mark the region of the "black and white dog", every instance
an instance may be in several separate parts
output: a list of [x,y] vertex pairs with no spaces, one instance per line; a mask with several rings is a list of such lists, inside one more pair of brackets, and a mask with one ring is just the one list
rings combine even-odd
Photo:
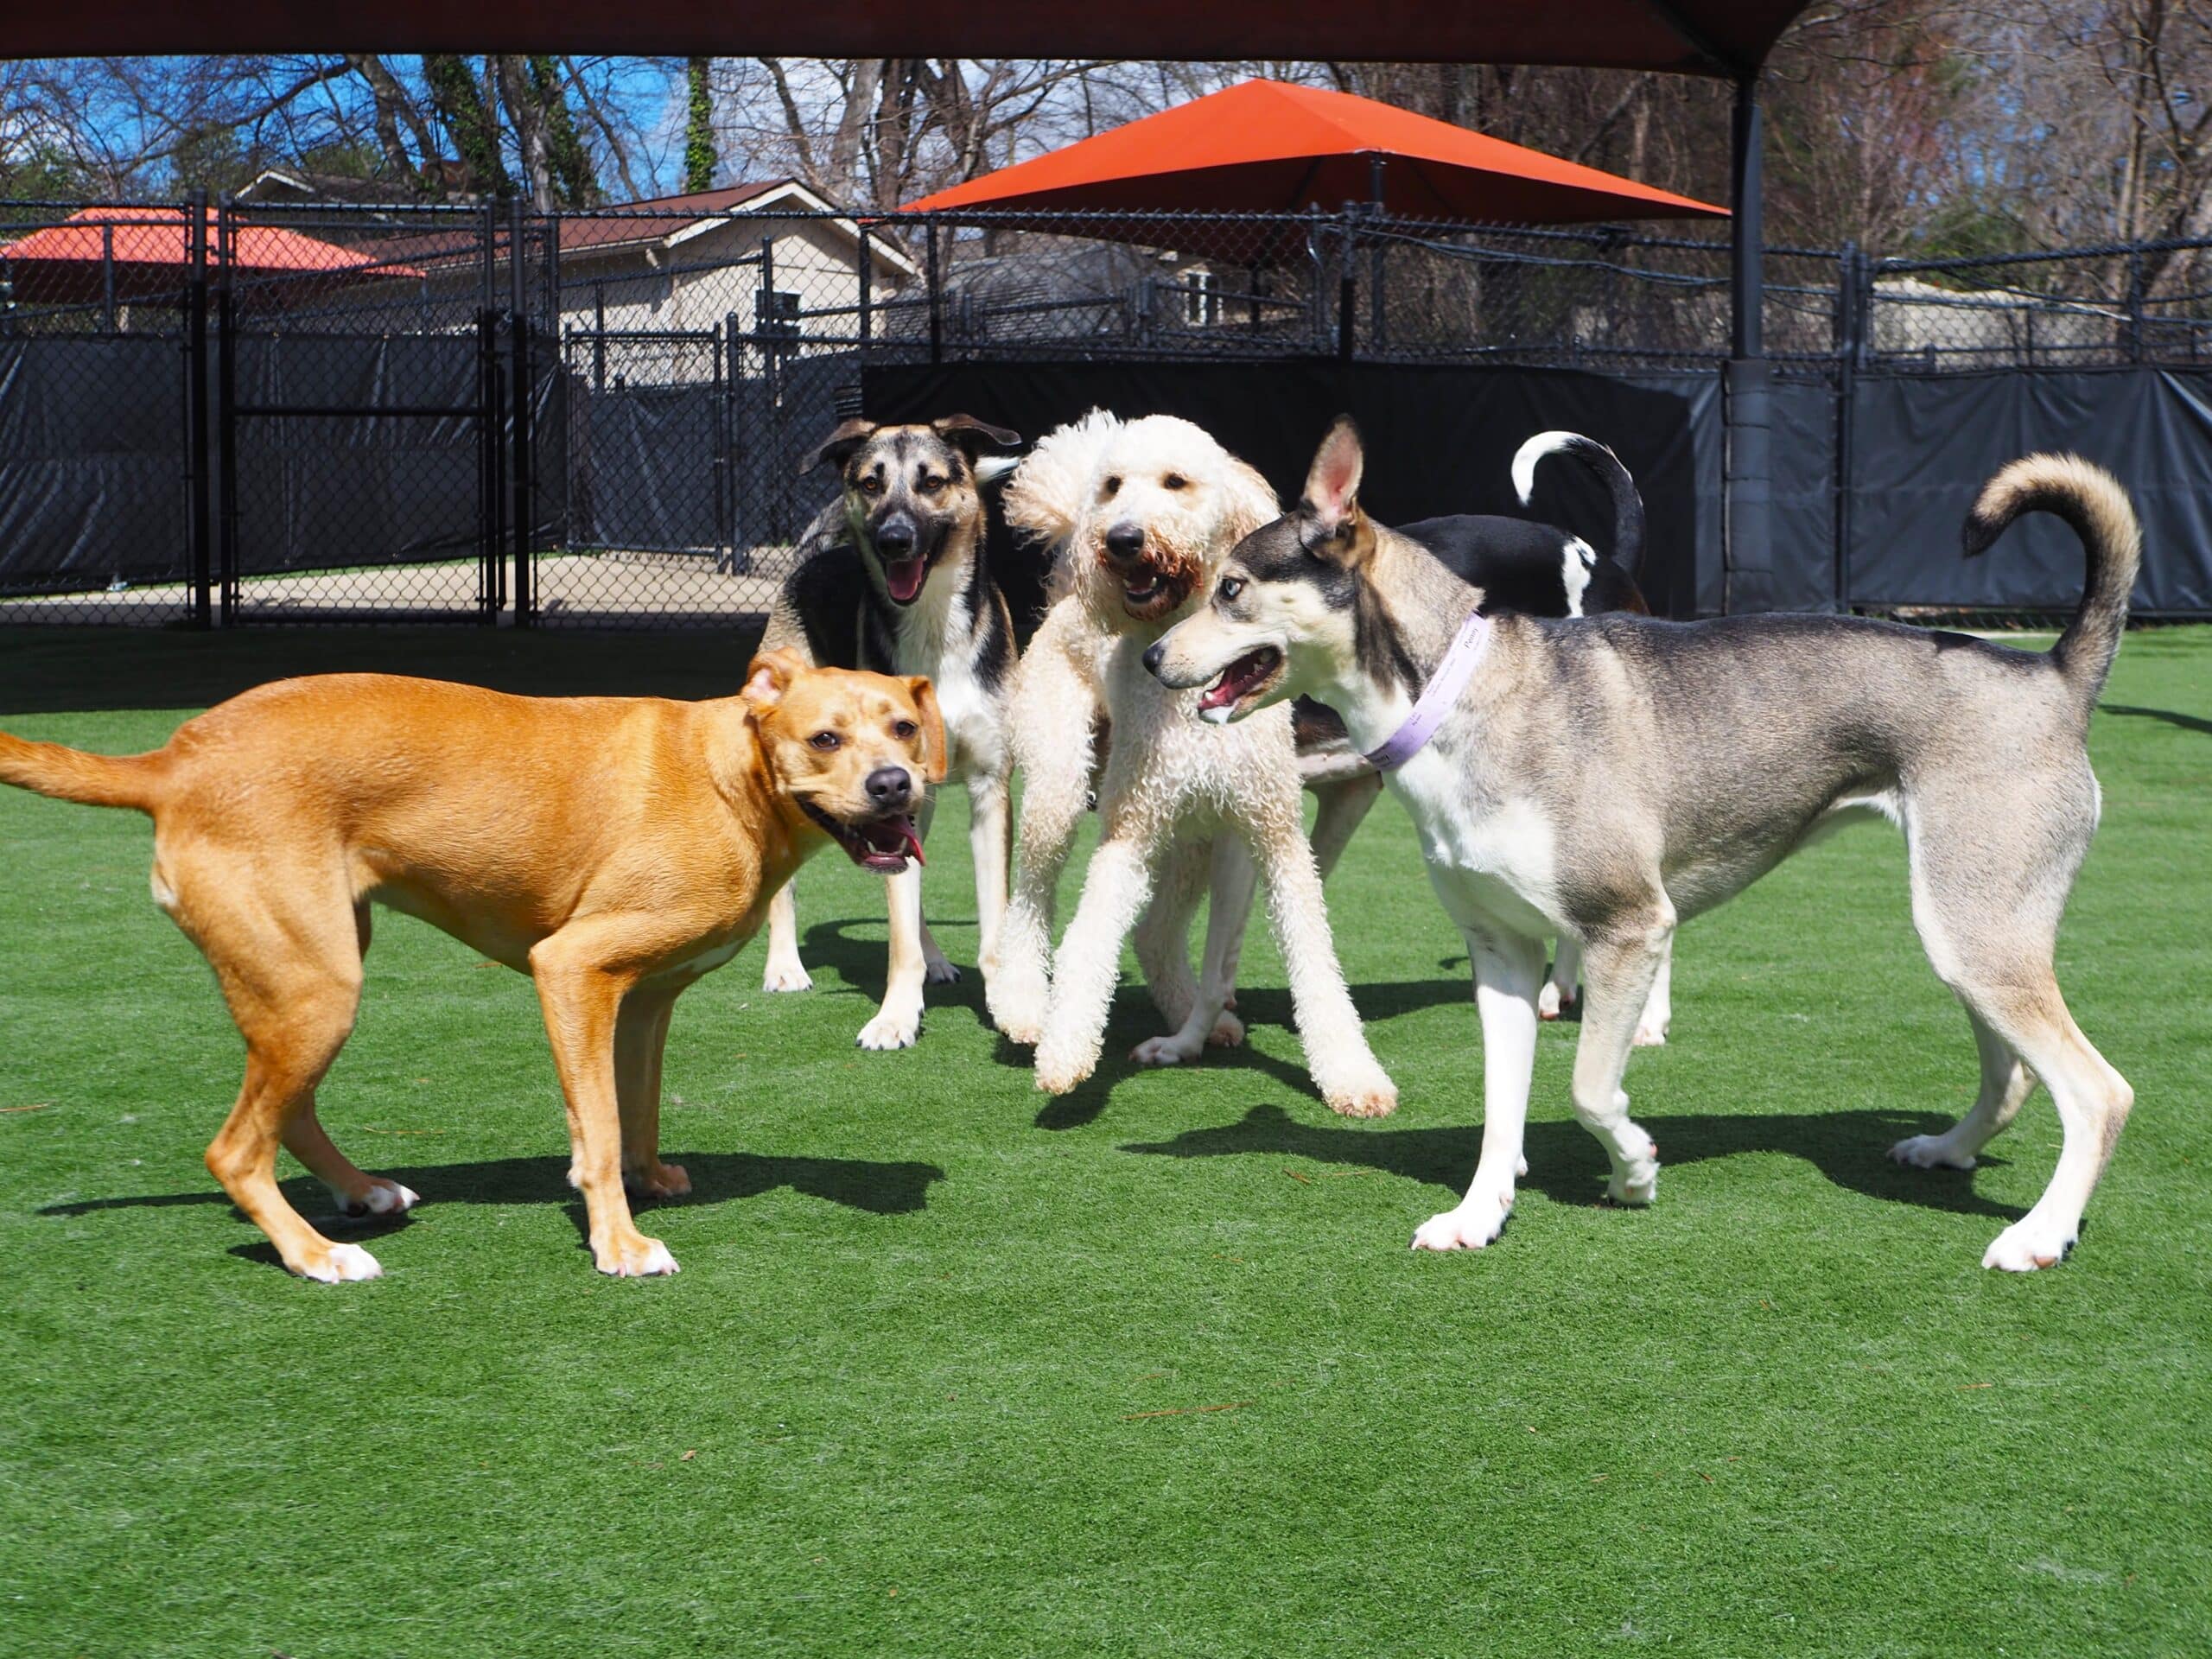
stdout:
[[[858,419],[844,422],[817,448],[803,471],[831,462],[839,467],[842,493],[815,520],[800,543],[798,563],[773,605],[760,649],[795,649],[811,664],[930,677],[947,731],[950,778],[963,781],[969,792],[982,973],[991,976],[1007,884],[1009,748],[1006,703],[1017,656],[1012,616],[986,561],[986,486],[1012,469],[1013,461],[982,456],[984,448],[1018,446],[1018,435],[962,414],[921,424],[880,425]],[[887,880],[890,912],[890,959],[885,1001],[857,1037],[861,1046],[876,1050],[909,1047],[918,1038],[925,984],[958,977],[922,920],[919,857]],[[772,900],[763,988],[773,992],[805,990],[811,982],[798,956],[794,897],[788,884]],[[925,839],[931,807],[924,806],[919,826]]]
[[[1725,901],[1841,820],[1879,814],[1904,830],[1914,921],[1936,972],[1964,1003],[1981,1060],[1980,1096],[1954,1127],[1899,1141],[1891,1156],[1914,1166],[1967,1168],[2041,1081],[2050,1090],[2064,1134],[2056,1168],[2042,1198],[1987,1248],[1985,1267],[2031,1272],[2063,1258],[2129,1115],[2133,1091],[2075,1025],[2054,977],[2055,933],[2101,809],[2086,747],[2090,715],[2120,641],[2141,542],[2133,504],[2111,475],[2076,456],[2038,454],[2010,463],[1983,487],[1966,521],[1966,553],[1980,554],[2024,512],[2055,512],[2082,538],[2088,577],[2078,613],[2048,655],[2019,652],[1970,637],[1852,617],[1761,615],[1681,624],[1618,615],[1558,621],[1481,613],[1482,593],[1358,508],[1363,448],[1346,420],[1320,446],[1296,510],[1242,541],[1221,565],[1208,602],[1147,649],[1144,664],[1168,688],[1197,690],[1200,718],[1236,721],[1287,696],[1309,695],[1338,711],[1355,745],[1381,759],[1421,837],[1434,892],[1468,944],[1484,1041],[1484,1117],[1480,1159],[1465,1199],[1417,1230],[1416,1249],[1480,1249],[1499,1237],[1520,1173],[1545,933],[1566,931],[1584,940],[1588,995],[1571,1084],[1573,1114],[1605,1147],[1617,1202],[1651,1202],[1659,1167],[1653,1139],[1630,1117],[1621,1080],[1637,1016],[1676,924]],[[1579,709],[1571,741],[1546,712],[1554,701]]]

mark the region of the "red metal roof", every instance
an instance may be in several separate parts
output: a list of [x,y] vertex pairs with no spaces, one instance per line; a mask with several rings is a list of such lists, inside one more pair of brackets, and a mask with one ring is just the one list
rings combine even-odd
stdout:
[[[0,258],[19,264],[102,266],[111,257],[117,266],[164,268],[180,275],[191,258],[185,209],[170,207],[94,207],[81,210],[62,221],[0,245]],[[421,276],[418,270],[276,226],[244,223],[232,227],[234,270],[244,275],[357,273],[367,276]],[[220,264],[223,253],[217,233],[217,212],[207,210],[210,266]]]

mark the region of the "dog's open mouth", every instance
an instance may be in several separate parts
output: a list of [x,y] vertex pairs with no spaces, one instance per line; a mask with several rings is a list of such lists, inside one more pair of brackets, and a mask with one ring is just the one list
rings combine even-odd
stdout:
[[926,573],[926,562],[922,556],[886,562],[884,567],[887,587],[892,598],[900,604],[911,603],[920,593]]
[[1188,585],[1147,566],[1122,581],[1126,613],[1141,622],[1156,620],[1180,605],[1188,592]]
[[842,823],[808,800],[801,799],[799,804],[810,818],[836,841],[855,863],[879,873],[895,874],[904,869],[909,857],[918,867],[925,863],[921,842],[912,816],[902,814],[854,824]]
[[1232,719],[1269,688],[1280,676],[1284,665],[1283,653],[1272,645],[1261,646],[1234,659],[1205,687],[1196,706],[1200,717],[1217,723]]

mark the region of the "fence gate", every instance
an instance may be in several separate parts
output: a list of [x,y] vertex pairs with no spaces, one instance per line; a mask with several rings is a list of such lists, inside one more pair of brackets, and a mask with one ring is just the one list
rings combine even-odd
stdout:
[[507,602],[502,541],[509,460],[502,442],[512,323],[492,308],[493,265],[508,253],[492,213],[429,219],[320,208],[244,223],[227,204],[219,215],[213,410],[218,601],[222,622],[390,620],[491,621]]

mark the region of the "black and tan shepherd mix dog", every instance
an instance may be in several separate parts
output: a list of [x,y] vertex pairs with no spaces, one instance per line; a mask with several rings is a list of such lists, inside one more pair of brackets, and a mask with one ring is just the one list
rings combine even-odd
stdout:
[[[880,425],[860,418],[842,423],[810,457],[803,471],[833,463],[840,470],[841,495],[818,515],[799,545],[799,562],[774,603],[761,648],[791,650],[811,664],[930,677],[949,734],[950,773],[968,788],[982,973],[989,977],[1007,887],[1009,751],[1005,707],[1018,651],[1009,608],[987,564],[985,486],[1013,467],[982,452],[1020,444],[1018,435],[962,413],[921,423]],[[921,916],[919,844],[912,864],[889,879],[890,960],[884,1002],[857,1037],[861,1047],[880,1050],[912,1046],[919,1033],[925,983],[950,982],[959,972],[937,945]],[[811,982],[798,954],[794,899],[788,886],[772,901],[764,986],[769,992],[805,990]]]

